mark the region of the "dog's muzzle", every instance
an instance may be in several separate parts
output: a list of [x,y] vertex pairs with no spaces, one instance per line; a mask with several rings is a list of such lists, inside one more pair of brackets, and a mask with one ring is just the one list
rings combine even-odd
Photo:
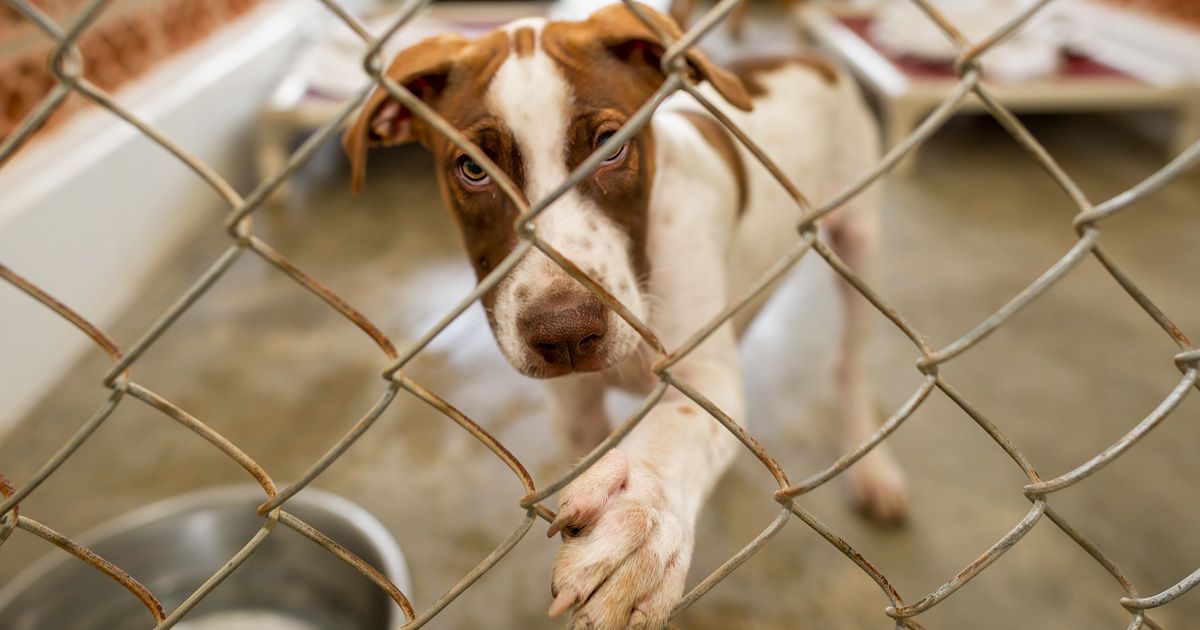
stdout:
[[529,350],[544,363],[545,376],[557,376],[573,372],[595,371],[607,367],[604,357],[605,339],[608,332],[608,308],[591,293],[573,291],[556,293],[538,300],[526,308],[518,323],[518,332]]

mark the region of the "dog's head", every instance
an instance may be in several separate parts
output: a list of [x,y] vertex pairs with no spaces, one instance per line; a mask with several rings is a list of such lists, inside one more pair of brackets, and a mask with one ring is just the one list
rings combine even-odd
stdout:
[[[648,273],[646,247],[648,209],[655,170],[654,138],[649,126],[624,145],[609,146],[611,137],[665,80],[659,64],[663,49],[654,33],[623,4],[604,8],[583,22],[518,21],[472,41],[453,34],[430,38],[400,53],[386,72],[473,141],[534,202],[548,195],[592,152],[603,146],[607,156],[597,171],[559,199],[535,220],[536,232],[640,318],[646,313],[640,282]],[[540,251],[531,249],[483,299],[491,327],[504,354],[520,372],[537,378],[609,368],[631,354],[640,340],[632,328]],[[355,191],[362,186],[368,147],[394,145],[417,140],[432,152],[444,201],[453,214],[478,277],[483,278],[513,250],[518,241],[514,225],[519,211],[475,161],[382,89],[375,90],[342,141],[351,161]],[[694,51],[686,57],[694,78],[708,80],[730,103],[749,110],[749,98],[738,80]],[[671,20],[646,9],[663,29],[677,38],[681,33]]]

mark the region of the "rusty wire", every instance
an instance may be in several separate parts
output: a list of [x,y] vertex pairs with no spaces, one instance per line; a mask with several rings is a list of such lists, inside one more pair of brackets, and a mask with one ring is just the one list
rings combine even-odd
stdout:
[[[81,330],[112,358],[113,366],[99,381],[109,390],[96,410],[64,445],[18,488],[0,476],[0,545],[18,529],[50,541],[118,582],[147,607],[155,628],[170,628],[259,547],[279,522],[307,537],[364,574],[399,605],[410,629],[424,625],[498,562],[524,537],[537,517],[550,521],[555,513],[543,504],[613,447],[672,389],[700,405],[758,458],[780,487],[772,496],[781,511],[757,537],[684,595],[672,614],[687,608],[763,546],[795,516],[836,548],[878,584],[889,604],[883,611],[900,628],[922,628],[914,618],[947,598],[1014,546],[1045,517],[1095,559],[1127,593],[1118,601],[1130,614],[1129,628],[1160,628],[1146,613],[1179,597],[1200,582],[1200,569],[1154,595],[1142,596],[1116,564],[1050,505],[1050,495],[1080,482],[1121,455],[1166,418],[1192,389],[1200,389],[1200,350],[1119,268],[1100,246],[1100,222],[1148,196],[1200,161],[1200,140],[1144,181],[1102,203],[1093,204],[1042,146],[982,82],[978,57],[1026,24],[1053,0],[1032,2],[988,37],[972,43],[927,0],[912,0],[962,51],[955,64],[959,84],[910,136],[889,150],[874,167],[828,199],[812,205],[755,144],[708,100],[686,76],[682,56],[745,0],[722,0],[676,42],[630,0],[623,0],[663,41],[665,82],[643,107],[613,136],[619,144],[643,128],[662,101],[680,89],[696,98],[759,160],[796,202],[798,238],[792,249],[741,295],[676,349],[665,348],[649,327],[537,234],[533,219],[592,172],[606,156],[599,150],[577,167],[560,186],[544,198],[530,201],[486,155],[408,90],[384,75],[380,53],[385,41],[421,12],[430,0],[408,0],[384,35],[375,39],[335,0],[318,0],[362,39],[368,48],[362,64],[373,80],[291,155],[284,167],[243,198],[219,174],[82,77],[84,62],[74,42],[105,9],[108,0],[91,0],[64,29],[26,0],[6,1],[58,44],[47,62],[59,83],[0,146],[0,166],[4,165],[73,90],[129,123],[193,171],[225,200],[230,210],[223,221],[232,243],[129,349],[122,350],[103,331],[17,273],[0,264],[0,277]],[[253,233],[252,213],[349,119],[375,86],[385,90],[478,163],[521,212],[516,224],[520,241],[515,250],[429,330],[400,350],[368,319]],[[1080,237],[1061,259],[981,323],[939,349],[850,268],[817,236],[816,221],[861,193],[943,125],[971,93],[980,99],[987,110],[1052,178],[1078,209],[1070,224]],[[137,359],[249,250],[323,300],[374,340],[387,360],[379,400],[292,485],[279,491],[265,469],[202,421],[133,379]],[[631,325],[658,356],[653,369],[659,384],[612,434],[561,477],[539,487],[513,453],[472,419],[403,373],[404,366],[533,248],[542,251]],[[812,250],[911,340],[920,355],[915,365],[923,382],[874,434],[829,465],[793,484],[780,464],[741,424],[672,372],[672,367]],[[1176,343],[1181,351],[1172,358],[1183,377],[1158,406],[1113,445],[1072,470],[1048,480],[983,412],[963,397],[939,371],[939,365],[967,351],[1048,290],[1088,255],[1094,256],[1128,294]],[[64,536],[19,513],[19,503],[55,472],[128,396],[141,401],[192,430],[242,466],[263,487],[262,526],[240,551],[174,610],[166,612],[152,593],[117,567]],[[333,540],[284,510],[288,499],[309,484],[368,431],[401,389],[420,399],[478,439],[513,471],[526,493],[514,501],[518,521],[511,535],[429,607],[418,613],[395,584]],[[795,500],[836,477],[890,435],[937,390],[950,399],[1004,450],[1029,480],[1020,491],[1033,505],[1008,533],[933,592],[914,600],[904,600],[884,574]]]

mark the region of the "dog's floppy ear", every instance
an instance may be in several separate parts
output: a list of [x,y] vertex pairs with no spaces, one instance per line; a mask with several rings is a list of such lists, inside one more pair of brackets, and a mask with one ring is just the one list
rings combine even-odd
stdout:
[[[342,145],[351,162],[352,172],[352,191],[357,192],[362,188],[365,177],[365,166],[368,148],[378,146],[391,146],[413,141],[412,113],[380,86],[371,95],[355,120],[343,135]],[[470,41],[458,34],[443,34],[426,39],[399,53],[384,74],[423,100],[427,100],[442,91],[456,56]]]
[[[631,62],[640,60],[652,64],[657,68],[664,50],[661,41],[652,29],[647,25],[625,5],[617,4],[604,7],[589,17],[586,23],[593,26],[602,44],[619,57]],[[736,76],[715,64],[702,53],[692,48],[686,54],[686,59],[695,79],[707,80],[729,103],[745,111],[751,111],[753,104],[743,84]],[[673,20],[640,3],[638,7],[675,41],[682,37],[683,33]]]

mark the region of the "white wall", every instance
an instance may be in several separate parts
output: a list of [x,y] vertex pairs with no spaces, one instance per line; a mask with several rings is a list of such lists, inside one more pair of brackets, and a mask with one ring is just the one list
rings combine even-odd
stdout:
[[[102,328],[108,326],[152,275],[154,267],[203,219],[214,223],[225,209],[218,195],[181,163],[111,114],[91,107],[47,135],[25,146],[0,172],[0,262],[28,278]],[[118,93],[119,100],[245,191],[257,110],[288,64],[303,35],[303,24],[324,10],[313,0],[276,0],[267,3]],[[0,280],[0,432],[20,418],[92,343],[83,334],[8,284]],[[97,405],[104,397],[97,374]]]

